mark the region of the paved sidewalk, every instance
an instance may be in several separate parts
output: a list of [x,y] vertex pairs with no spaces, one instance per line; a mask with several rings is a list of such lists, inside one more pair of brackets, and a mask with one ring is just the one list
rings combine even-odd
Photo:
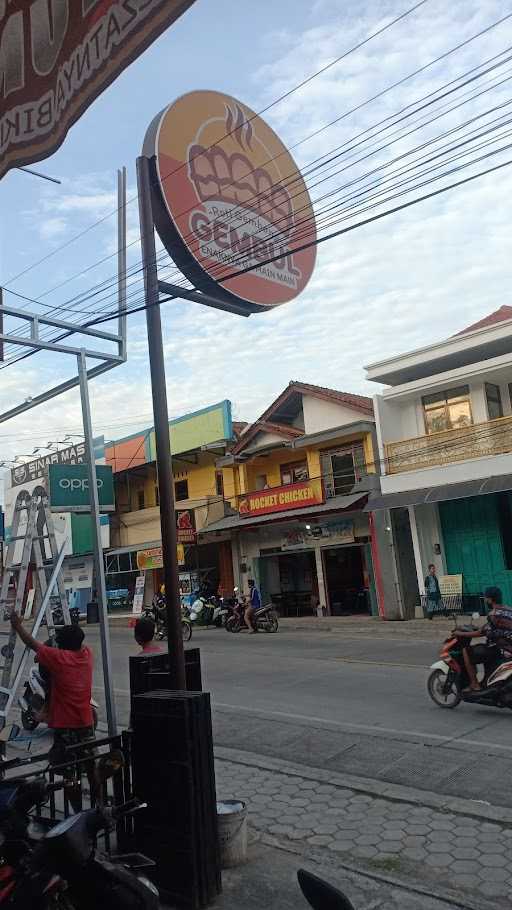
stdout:
[[435,895],[450,897],[468,906],[492,901],[494,907],[508,905],[512,889],[512,872],[509,861],[512,844],[512,810],[500,810],[482,803],[449,798],[401,787],[339,775],[229,749],[217,749],[217,790],[219,798],[237,797],[248,802],[251,829],[261,836],[272,836],[280,845],[290,847],[309,859],[329,858],[358,866],[366,871],[386,876],[410,886],[415,885]]

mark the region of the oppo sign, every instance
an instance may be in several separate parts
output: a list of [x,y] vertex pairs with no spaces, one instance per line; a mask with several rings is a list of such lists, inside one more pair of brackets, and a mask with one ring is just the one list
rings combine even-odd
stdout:
[[[87,465],[83,464],[68,465],[51,465],[49,469],[49,490],[50,504],[52,511],[61,512],[90,512],[90,505],[89,482],[87,474]],[[96,465],[98,495],[101,512],[113,512],[115,507],[112,470],[110,466]]]

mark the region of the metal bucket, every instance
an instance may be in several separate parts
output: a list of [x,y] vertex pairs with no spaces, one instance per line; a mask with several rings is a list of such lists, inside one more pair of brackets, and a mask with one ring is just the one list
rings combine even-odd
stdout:
[[221,865],[224,869],[237,866],[245,862],[247,858],[247,808],[245,802],[238,800],[224,800],[217,803],[218,834],[220,851]]

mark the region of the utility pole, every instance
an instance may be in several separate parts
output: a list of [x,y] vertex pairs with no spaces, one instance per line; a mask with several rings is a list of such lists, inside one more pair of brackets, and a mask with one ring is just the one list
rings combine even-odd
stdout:
[[99,609],[100,633],[108,731],[109,736],[115,736],[117,732],[116,714],[111,655],[105,578],[101,532],[99,500],[95,459],[87,373],[86,353],[83,349],[77,357],[78,374],[79,378],[85,442],[85,453],[88,475],[91,515],[92,536],[96,587]]
[[159,492],[162,547],[167,616],[171,685],[175,690],[186,690],[184,651],[182,634],[177,555],[177,542],[176,521],[165,370],[160,311],[158,277],[151,198],[150,160],[141,155],[137,160],[137,175],[142,256],[144,275],[146,314],[155,431],[156,459]]

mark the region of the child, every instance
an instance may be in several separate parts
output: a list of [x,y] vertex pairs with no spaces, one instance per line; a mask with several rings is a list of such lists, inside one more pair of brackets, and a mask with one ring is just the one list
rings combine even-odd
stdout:
[[135,640],[140,647],[139,655],[145,655],[151,653],[157,653],[161,652],[161,648],[154,642],[155,628],[155,623],[151,618],[144,617],[138,619],[134,628],[134,634]]

